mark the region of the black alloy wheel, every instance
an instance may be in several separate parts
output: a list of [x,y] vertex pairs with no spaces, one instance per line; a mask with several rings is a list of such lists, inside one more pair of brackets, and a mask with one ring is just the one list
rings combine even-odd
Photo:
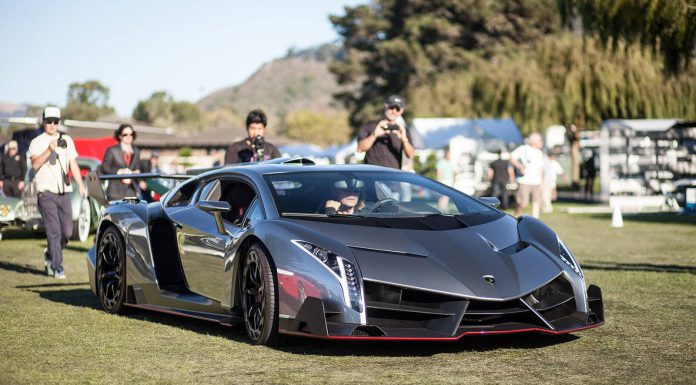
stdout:
[[246,330],[250,339],[254,344],[263,345],[273,345],[279,343],[275,278],[265,248],[258,244],[253,244],[246,253],[243,264],[241,280],[241,301]]
[[125,256],[125,243],[119,231],[114,227],[109,227],[101,237],[97,249],[96,272],[96,283],[97,293],[100,303],[104,310],[110,313],[122,313],[124,310],[124,303],[126,295]]

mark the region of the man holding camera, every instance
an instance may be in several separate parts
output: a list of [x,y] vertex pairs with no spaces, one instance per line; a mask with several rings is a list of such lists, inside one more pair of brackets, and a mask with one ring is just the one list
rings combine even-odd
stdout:
[[385,118],[379,121],[371,121],[363,125],[360,130],[358,137],[358,152],[366,152],[365,163],[400,169],[402,164],[402,154],[405,154],[410,159],[414,153],[414,148],[411,142],[410,133],[406,128],[403,119],[401,117],[405,109],[405,101],[403,97],[396,95],[392,95],[387,100],[384,106],[384,114]]
[[27,155],[30,159],[35,175],[34,180],[38,194],[38,205],[44,223],[48,244],[47,252],[44,254],[46,273],[60,279],[66,279],[62,264],[63,256],[62,251],[72,233],[72,211],[70,194],[73,188],[68,174],[70,170],[82,196],[87,198],[87,192],[83,184],[79,168],[76,159],[78,155],[72,139],[68,136],[58,132],[58,126],[60,119],[60,109],[56,107],[45,107],[42,118],[42,125],[44,132],[31,141]]
[[225,164],[253,162],[261,161],[278,158],[281,156],[277,147],[270,143],[265,141],[264,136],[267,120],[265,113],[261,110],[253,110],[247,115],[246,122],[248,137],[240,141],[234,143],[227,148],[225,159]]

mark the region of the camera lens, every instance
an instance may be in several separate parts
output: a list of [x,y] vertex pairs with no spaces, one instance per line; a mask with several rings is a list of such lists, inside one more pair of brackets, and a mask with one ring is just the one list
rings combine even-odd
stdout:
[[259,148],[263,147],[264,143],[265,143],[264,140],[263,136],[259,135],[254,138],[253,143],[256,148]]

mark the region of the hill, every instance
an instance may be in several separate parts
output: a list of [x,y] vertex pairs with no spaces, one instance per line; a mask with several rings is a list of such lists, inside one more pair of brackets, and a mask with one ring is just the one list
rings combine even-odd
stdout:
[[291,51],[284,57],[265,64],[251,76],[241,84],[216,91],[200,100],[197,105],[209,116],[209,124],[214,126],[223,124],[244,130],[243,121],[248,111],[257,108],[263,109],[269,116],[269,126],[272,134],[279,134],[284,128],[284,123],[289,114],[298,111],[310,111],[321,114],[330,114],[345,111],[341,105],[333,100],[332,95],[341,89],[328,69],[332,60],[340,56],[342,51],[335,44],[325,44],[297,52]]
[[19,117],[25,116],[28,106],[25,104],[4,102],[0,102],[0,118]]

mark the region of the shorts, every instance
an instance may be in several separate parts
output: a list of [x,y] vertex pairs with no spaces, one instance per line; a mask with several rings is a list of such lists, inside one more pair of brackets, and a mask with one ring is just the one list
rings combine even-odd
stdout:
[[517,204],[521,206],[526,206],[529,202],[531,196],[532,203],[541,203],[541,194],[542,192],[541,185],[535,185],[519,184],[517,192],[515,196]]

